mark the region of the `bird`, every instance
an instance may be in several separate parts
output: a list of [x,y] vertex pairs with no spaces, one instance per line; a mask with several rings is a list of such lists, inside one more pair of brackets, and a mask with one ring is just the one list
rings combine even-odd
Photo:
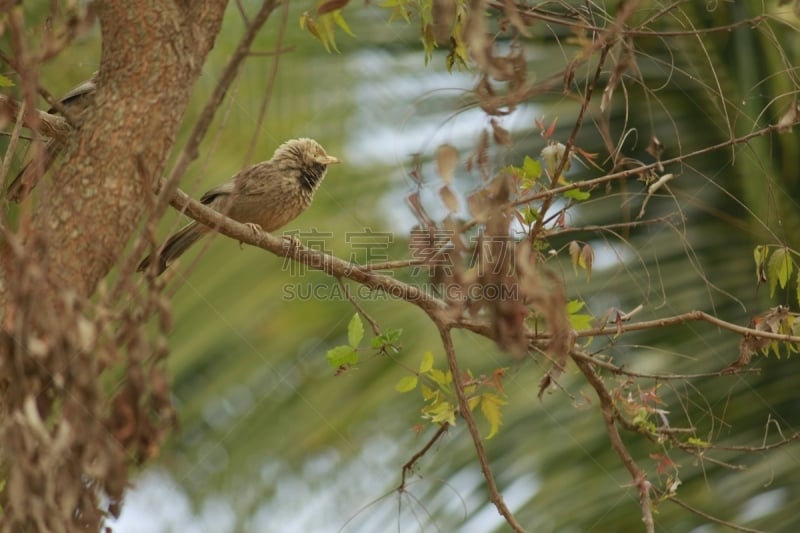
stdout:
[[[206,192],[199,201],[204,204],[254,229],[269,232],[279,229],[304,212],[312,202],[313,196],[326,174],[329,165],[340,163],[339,159],[329,155],[317,141],[309,138],[301,138],[286,141],[277,148],[270,159],[250,166],[238,172],[228,181]],[[147,256],[138,264],[137,272],[148,271],[155,260],[155,274],[159,275],[194,243],[213,229],[193,220],[168,238],[157,254]]]
[[[49,168],[66,146],[66,139],[49,138],[45,144],[45,149],[42,153],[42,161],[32,161],[28,162],[9,185],[7,189],[7,199],[17,203],[25,199],[41,177]],[[85,111],[93,105],[97,86],[97,71],[91,78],[83,82],[69,91],[60,98],[59,102],[68,113],[79,121]],[[53,106],[46,112],[53,113],[57,111]]]

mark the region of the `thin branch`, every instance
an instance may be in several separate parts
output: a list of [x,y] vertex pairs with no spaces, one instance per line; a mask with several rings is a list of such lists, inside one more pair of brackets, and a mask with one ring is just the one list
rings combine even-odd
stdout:
[[[724,32],[729,32],[740,27],[749,26],[754,28],[768,19],[768,15],[761,15],[725,25],[714,26],[709,28],[695,28],[691,30],[677,30],[661,31],[619,28],[618,33],[625,37],[656,37],[661,38],[672,37],[691,36]],[[532,6],[521,4],[513,4],[521,18],[530,20],[529,25],[532,25],[534,20],[566,27],[571,31],[602,32],[605,28],[586,23],[580,16],[576,16],[568,18],[562,14],[548,11],[537,6]],[[664,9],[638,24],[635,28],[643,28],[652,23],[669,11],[669,7]],[[502,12],[507,12],[507,4],[497,0],[491,0],[486,5]],[[675,2],[674,6],[680,2]]]
[[0,184],[4,183],[9,170],[13,154],[16,148],[17,143],[20,137],[20,133],[23,122],[22,118],[23,118],[25,112],[24,105],[21,105],[17,114],[15,123],[9,141],[5,156],[2,162],[2,166],[0,169]]
[[661,380],[661,381],[676,380],[688,380],[713,377],[733,376],[744,374],[759,374],[761,369],[755,368],[740,368],[733,372],[724,373],[723,371],[699,373],[685,374],[674,374],[648,373],[631,371],[622,367],[594,357],[582,350],[573,348],[572,356],[584,360],[611,372],[617,375],[623,375],[635,378]]
[[553,237],[560,236],[571,233],[588,232],[613,232],[617,230],[629,230],[638,227],[669,222],[669,219],[675,217],[675,215],[666,215],[668,216],[657,217],[649,219],[631,221],[612,224],[600,225],[569,226],[556,228],[547,235]]
[[511,528],[516,532],[524,533],[524,530],[505,503],[502,496],[497,487],[480,434],[469,406],[468,400],[461,379],[461,375],[450,331],[444,323],[436,322],[438,327],[448,363],[449,369],[453,377],[453,383],[459,406],[459,414],[464,420],[470,433],[482,472],[486,481],[490,499]]
[[[282,48],[288,23],[289,2],[284,2],[277,34],[275,46],[275,54],[270,66],[270,71],[265,84],[260,106],[254,126],[254,131],[258,132],[262,131],[267,109],[272,96],[280,62]],[[244,159],[246,163],[249,163],[256,146],[258,133],[251,136],[251,141]],[[250,57],[254,57],[252,53],[248,52]]]
[[381,330],[378,324],[363,308],[350,293],[348,288],[340,277],[337,277],[336,280],[342,289],[345,296],[358,313],[368,322],[375,336],[379,336],[381,334]]
[[[653,169],[657,169],[661,165],[683,162],[684,160],[713,152],[732,146],[745,143],[752,139],[774,132],[780,133],[778,125],[770,125],[741,136],[727,139],[719,143],[668,159],[640,166],[588,180],[582,180],[544,191],[536,192],[518,199],[511,203],[512,207],[528,203],[571,190],[583,188],[592,188],[610,182],[641,174]],[[800,124],[800,118],[790,125],[791,126]]]
[[600,402],[601,411],[605,425],[612,447],[631,476],[634,485],[637,489],[642,510],[642,517],[647,533],[653,533],[655,529],[652,511],[652,504],[650,496],[651,485],[645,472],[640,469],[628,451],[619,433],[616,423],[618,419],[612,398],[599,376],[595,372],[590,363],[580,358],[573,358],[576,364],[592,387],[594,388]]
[[775,443],[760,445],[762,446],[751,446],[733,445],[729,446],[721,445],[713,445],[713,450],[730,451],[737,451],[747,453],[768,451],[785,446],[796,441],[800,440],[800,432],[797,432]]
[[404,464],[402,465],[401,476],[401,481],[399,485],[396,489],[398,491],[404,491],[406,487],[406,481],[407,475],[415,465],[430,449],[448,430],[450,426],[446,423],[441,424],[436,432],[429,441]]
[[[604,327],[578,331],[575,337],[613,336],[632,331],[646,330],[695,321],[707,322],[721,328],[738,334],[769,339],[791,343],[800,343],[800,336],[769,332],[738,325],[718,318],[699,310],[695,310],[678,315],[640,322],[627,324],[621,324],[610,327]],[[547,338],[547,334],[541,334],[538,338]]]
[[666,499],[703,518],[711,522],[713,522],[735,530],[750,533],[765,533],[761,530],[749,528],[726,521],[717,518],[689,505],[675,496],[673,495],[665,495]]
[[[575,141],[582,125],[584,117],[592,98],[594,88],[597,85],[610,49],[610,44],[604,41],[596,67],[593,78],[586,88],[586,92],[582,99],[580,108],[571,133],[566,142],[564,151],[552,176],[549,176],[551,180],[549,191],[555,188],[571,156]],[[545,215],[550,206],[555,199],[555,195],[545,196],[539,210],[539,217],[537,217],[534,227],[530,230],[530,235],[532,239],[538,238],[545,220]]]

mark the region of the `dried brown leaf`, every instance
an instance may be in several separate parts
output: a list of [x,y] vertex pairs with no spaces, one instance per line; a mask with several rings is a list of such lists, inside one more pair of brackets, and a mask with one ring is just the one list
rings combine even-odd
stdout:
[[459,209],[459,202],[457,197],[450,187],[444,185],[439,189],[438,193],[441,200],[443,204],[448,210],[452,214],[457,213]]
[[349,0],[329,0],[317,7],[317,15],[323,15],[344,8],[349,2]]
[[494,141],[498,144],[508,146],[512,145],[511,137],[508,131],[499,124],[496,119],[492,118],[490,123],[492,127]]
[[437,168],[437,173],[445,184],[453,184],[454,174],[459,158],[459,153],[456,148],[449,144],[442,144],[437,148],[435,156]]
[[574,271],[577,273],[578,266],[580,257],[581,247],[578,242],[573,240],[569,244],[569,253]]
[[800,120],[800,107],[795,99],[790,109],[779,119],[776,125],[778,133],[789,133],[792,131],[792,127]]
[[586,271],[587,275],[587,279],[591,278],[594,256],[593,249],[589,244],[585,244],[581,251],[581,260]]
[[650,139],[649,143],[646,149],[647,153],[654,157],[656,160],[660,160],[665,148],[662,142],[653,134]]
[[513,0],[503,0],[504,11],[512,25],[519,33],[526,37],[530,37],[531,35],[525,23],[519,13],[518,7]]
[[489,194],[483,189],[471,193],[467,198],[467,206],[473,218],[480,223],[484,223],[487,219],[489,214],[490,204],[487,194]]

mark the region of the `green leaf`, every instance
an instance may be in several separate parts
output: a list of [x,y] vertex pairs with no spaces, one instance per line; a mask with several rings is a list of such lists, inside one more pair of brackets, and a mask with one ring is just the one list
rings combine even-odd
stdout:
[[401,337],[402,329],[391,329],[378,336],[372,338],[371,343],[372,348],[378,350],[386,348],[388,346],[396,345]]
[[347,332],[349,345],[353,348],[357,348],[363,338],[364,332],[363,324],[358,313],[355,313],[348,324]]
[[328,350],[326,357],[330,366],[333,368],[338,368],[345,365],[352,365],[358,363],[358,353],[352,346],[342,345]]
[[768,275],[770,286],[770,297],[774,296],[774,291],[777,283],[781,288],[785,288],[792,273],[793,269],[793,265],[792,260],[787,248],[779,248],[774,251],[769,259],[768,266]]
[[572,314],[568,315],[568,319],[571,326],[574,330],[578,331],[591,329],[594,318],[592,315],[584,314]]
[[432,389],[424,384],[422,384],[421,387],[421,391],[424,401],[428,401],[434,398],[438,395],[438,392]]
[[0,74],[0,87],[11,87],[15,86],[14,82],[9,78]]
[[538,159],[534,159],[526,155],[522,167],[522,176],[523,180],[530,183],[534,182],[540,178],[542,173],[542,167],[541,163]]
[[387,343],[391,344],[395,344],[399,341],[403,331],[401,327],[397,329],[391,329],[386,331],[383,335],[386,339]]
[[339,28],[352,37],[356,37],[350,28],[342,15],[340,10],[335,10],[332,15],[334,21]]
[[472,396],[468,398],[468,406],[470,410],[471,411],[475,411],[474,410],[480,402],[482,397],[480,396]]
[[509,403],[495,394],[487,392],[481,395],[481,401],[480,405],[482,414],[490,424],[490,431],[486,438],[488,440],[494,437],[497,433],[502,422],[502,418],[501,407]]
[[378,5],[380,7],[391,10],[389,18],[389,22],[392,22],[397,17],[403,18],[406,22],[410,22],[410,18],[409,18],[405,0],[386,0]]
[[798,273],[796,281],[796,297],[798,301],[799,305],[800,303],[800,270],[798,270]]
[[765,266],[768,254],[769,254],[769,248],[764,245],[759,245],[754,248],[754,258],[756,265],[757,283],[762,283],[760,282],[766,281],[766,271]]
[[524,223],[529,225],[533,223],[540,218],[538,211],[530,207],[525,207],[520,209],[520,213],[521,213],[523,217]]
[[398,382],[395,386],[395,390],[401,393],[405,393],[413,390],[416,388],[418,381],[418,377],[415,375],[410,375],[402,378]]
[[583,309],[586,303],[581,300],[574,299],[568,301],[566,305],[566,310],[567,314],[574,314]]
[[447,401],[440,401],[423,409],[424,416],[435,423],[441,423],[445,422],[452,426],[455,426],[455,407]]
[[563,195],[566,198],[572,199],[578,201],[584,201],[590,198],[591,196],[590,192],[582,191],[579,189],[571,189],[564,192]]
[[444,372],[436,368],[432,368],[429,373],[434,382],[438,384],[443,386],[448,384],[452,382],[452,376],[450,372]]
[[691,437],[687,439],[687,444],[700,448],[705,448],[710,447],[710,443],[701,439],[695,437]]
[[422,374],[426,373],[432,369],[434,362],[434,357],[431,351],[427,351],[423,356],[419,369],[419,373]]

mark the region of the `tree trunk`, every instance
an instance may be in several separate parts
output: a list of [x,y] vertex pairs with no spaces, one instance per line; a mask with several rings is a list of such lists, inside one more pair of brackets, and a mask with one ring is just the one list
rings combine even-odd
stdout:
[[145,207],[151,204],[154,180],[161,175],[189,100],[191,90],[219,30],[226,2],[222,0],[210,0],[203,2],[98,2],[103,44],[95,106],[68,147],[63,164],[54,174],[49,194],[42,194],[31,229],[47,245],[30,248],[34,262],[47,267],[46,278],[54,291],[70,290],[81,296],[91,295],[101,279],[109,273],[136,227]]
[[[153,185],[163,172],[190,97],[191,90],[220,29],[227,2],[223,0],[176,0],[163,2],[102,0],[94,3],[102,30],[102,51],[94,106],[81,117],[82,123],[68,141],[62,164],[54,166],[50,181],[40,180],[30,218],[23,207],[18,235],[2,227],[5,238],[0,249],[0,467],[4,483],[0,490],[0,531],[53,531],[99,530],[104,520],[100,495],[105,495],[110,513],[117,515],[131,465],[152,456],[173,417],[162,363],[165,353],[145,331],[142,318],[149,315],[132,304],[114,306],[100,297],[96,307],[89,298],[113,268],[153,200]],[[102,371],[112,365],[125,370],[110,389]],[[166,313],[156,299],[146,299],[150,314]]]

